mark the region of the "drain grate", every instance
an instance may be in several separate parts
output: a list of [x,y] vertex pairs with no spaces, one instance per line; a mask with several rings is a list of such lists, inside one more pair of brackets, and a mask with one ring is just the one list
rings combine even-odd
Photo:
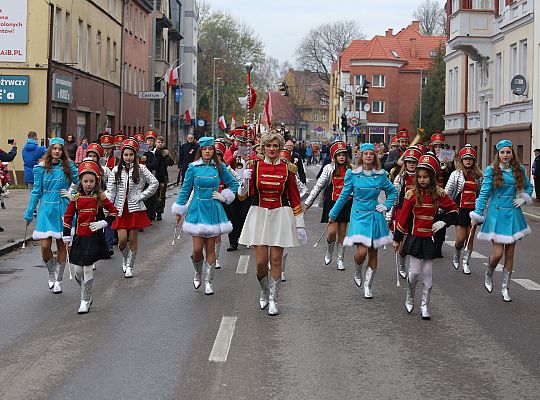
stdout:
[[12,274],[16,272],[22,271],[22,269],[7,269],[3,270],[0,270],[0,275],[5,275]]

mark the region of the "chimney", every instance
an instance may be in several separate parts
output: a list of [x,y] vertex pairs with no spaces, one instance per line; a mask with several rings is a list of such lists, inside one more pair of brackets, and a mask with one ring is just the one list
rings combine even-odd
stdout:
[[392,37],[393,35],[393,30],[392,28],[388,28],[386,31],[385,35],[387,36],[385,37]]
[[412,26],[416,31],[420,32],[420,21],[412,21]]
[[416,49],[416,38],[410,38],[410,54],[412,58],[417,58]]

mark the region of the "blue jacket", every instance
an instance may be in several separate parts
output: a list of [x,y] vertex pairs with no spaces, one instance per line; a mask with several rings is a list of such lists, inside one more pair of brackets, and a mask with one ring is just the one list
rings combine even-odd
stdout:
[[38,160],[44,156],[47,150],[45,147],[39,146],[35,139],[28,139],[22,150],[22,155],[24,163],[24,178],[26,183],[34,184],[33,167],[38,164]]

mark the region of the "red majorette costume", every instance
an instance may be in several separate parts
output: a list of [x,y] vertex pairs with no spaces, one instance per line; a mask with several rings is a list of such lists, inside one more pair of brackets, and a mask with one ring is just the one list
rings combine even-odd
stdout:
[[[75,264],[75,279],[81,286],[81,293],[79,313],[88,313],[92,301],[91,296],[93,280],[93,272],[92,265],[99,260],[111,258],[108,248],[103,229],[113,221],[118,213],[117,209],[99,188],[101,184],[100,169],[98,164],[90,160],[85,160],[79,165],[78,172],[82,183],[83,174],[92,173],[96,178],[96,188],[89,194],[81,190],[72,196],[64,216],[63,238],[65,242],[71,241],[71,226],[76,213],[76,226],[70,253],[70,262]],[[104,218],[103,207],[108,211],[108,217]]]
[[114,137],[107,132],[100,137],[100,139],[101,145],[104,150],[110,151],[106,157],[105,156],[106,163],[105,161],[105,166],[110,170],[112,170],[116,164],[116,159],[114,155],[114,148],[115,146],[114,141]]
[[[457,206],[443,190],[436,187],[438,198],[435,199],[421,188],[421,203],[417,202],[417,192],[418,184],[415,188],[406,192],[401,214],[396,226],[394,241],[400,243],[407,234],[403,248],[405,255],[410,255],[410,268],[408,282],[407,298],[405,304],[407,312],[411,313],[414,307],[414,293],[418,279],[421,273],[423,282],[421,312],[422,319],[430,319],[428,307],[432,285],[432,260],[436,255],[435,243],[433,237],[436,232],[446,225],[454,224],[457,218]],[[440,168],[438,159],[430,154],[425,154],[420,159],[417,168],[417,172],[422,169],[427,170],[433,173],[429,178],[434,179]],[[445,210],[444,220],[434,221],[439,208]]]
[[[340,153],[348,154],[346,144],[342,141],[335,141],[330,148],[330,155],[331,163],[326,165],[315,185],[305,202],[307,207],[311,207],[321,192],[323,192],[323,207],[321,219],[321,223],[328,223],[329,212],[335,204],[344,186],[345,175],[347,170],[347,163],[339,165],[336,163],[335,156]],[[352,204],[352,197],[350,197],[341,210],[338,215],[335,222],[349,224]],[[343,263],[344,257],[344,248],[343,243],[337,243],[337,267],[340,271],[346,269]],[[327,240],[327,248],[324,259],[325,265],[329,265],[332,260],[334,248],[336,243],[335,239],[332,243]]]

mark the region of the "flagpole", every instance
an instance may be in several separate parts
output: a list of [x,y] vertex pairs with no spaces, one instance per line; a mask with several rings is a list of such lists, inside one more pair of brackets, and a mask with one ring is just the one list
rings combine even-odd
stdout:
[[[157,4],[157,0],[153,0],[152,23],[152,47],[151,72],[150,76],[151,80],[151,85],[150,90],[153,91],[155,90],[155,82],[156,60],[156,18]],[[149,127],[155,129],[154,124],[155,100],[150,100],[150,110]]]

